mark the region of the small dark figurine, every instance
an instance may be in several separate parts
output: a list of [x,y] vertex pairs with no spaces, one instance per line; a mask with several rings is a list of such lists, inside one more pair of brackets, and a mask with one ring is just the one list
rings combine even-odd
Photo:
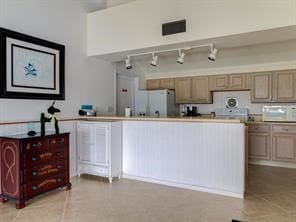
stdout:
[[41,126],[41,136],[45,136],[45,126],[46,122],[50,122],[53,118],[54,122],[54,123],[56,134],[59,134],[59,130],[58,121],[55,115],[55,113],[61,112],[60,111],[60,110],[54,107],[55,102],[55,100],[49,108],[48,109],[48,113],[52,116],[50,117],[46,117],[44,113],[41,113],[41,120],[40,118]]
[[59,134],[59,131],[58,120],[55,115],[55,113],[59,113],[60,111],[60,110],[54,107],[55,103],[55,100],[50,107],[48,109],[48,113],[52,115],[51,119],[52,118],[54,119],[54,123],[56,134]]

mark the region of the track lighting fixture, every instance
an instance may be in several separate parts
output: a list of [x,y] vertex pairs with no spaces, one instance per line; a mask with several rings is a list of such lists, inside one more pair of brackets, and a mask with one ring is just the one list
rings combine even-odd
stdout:
[[158,57],[159,56],[155,55],[154,51],[152,54],[152,59],[150,63],[150,65],[154,66],[155,68],[158,64]]
[[179,55],[177,59],[177,63],[182,64],[184,63],[184,58],[186,54],[184,52],[183,53],[181,49],[177,50],[179,51]]
[[215,61],[216,59],[216,55],[218,51],[218,49],[214,48],[212,44],[211,43],[210,48],[211,51],[208,57],[209,60],[211,61]]
[[140,56],[145,55],[152,54],[152,59],[149,64],[155,67],[158,65],[158,57],[156,54],[160,55],[158,54],[169,52],[173,52],[177,51],[178,53],[177,63],[182,64],[184,63],[184,59],[186,55],[185,52],[186,51],[197,48],[201,48],[210,47],[210,54],[208,55],[208,59],[211,61],[215,61],[216,59],[216,55],[218,51],[218,49],[216,48],[214,48],[213,44],[205,44],[203,45],[199,45],[181,48],[177,48],[173,49],[158,51],[150,52],[146,52],[142,53],[134,54],[127,55],[127,59],[126,57],[125,62],[126,69],[131,69],[132,67],[131,61],[131,57]]
[[131,69],[132,67],[131,63],[131,59],[130,56],[127,56],[126,61],[125,59],[126,66],[125,64],[126,68],[127,69]]

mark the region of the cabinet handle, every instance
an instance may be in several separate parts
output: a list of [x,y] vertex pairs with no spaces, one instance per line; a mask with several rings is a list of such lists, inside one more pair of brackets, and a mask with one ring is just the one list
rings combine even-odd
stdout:
[[64,180],[60,178],[59,179],[58,177],[57,182],[62,182]]
[[36,191],[38,188],[37,186],[32,186],[32,190]]
[[57,170],[58,169],[62,169],[64,167],[61,165],[56,165]]
[[59,156],[63,153],[59,152],[54,153],[57,155],[55,156]]
[[35,161],[39,158],[34,157],[31,158],[32,161]]
[[283,128],[283,131],[289,131],[289,129],[285,128]]
[[33,176],[36,176],[38,173],[34,171],[32,173]]
[[56,142],[58,144],[63,144],[64,140],[63,138],[59,138],[61,139],[57,139]]

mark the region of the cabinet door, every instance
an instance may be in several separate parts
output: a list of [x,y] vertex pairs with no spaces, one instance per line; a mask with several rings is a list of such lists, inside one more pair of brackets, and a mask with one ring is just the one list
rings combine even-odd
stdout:
[[264,73],[258,73],[252,74],[251,78],[252,78],[251,96],[252,102],[271,102],[272,98],[272,96],[271,92],[272,86],[271,77],[272,77],[270,72],[266,72]]
[[248,146],[249,152],[249,157],[252,158],[256,159],[269,160],[270,158],[270,151],[269,140],[270,138],[268,133],[253,133],[249,132],[248,141],[249,139],[248,143],[249,147]]
[[211,90],[218,90],[216,91],[221,90],[227,90],[228,88],[229,83],[228,82],[228,75],[219,75],[217,76],[211,76]]
[[246,75],[244,74],[233,74],[229,75],[229,89],[234,90],[242,90],[246,89]]
[[175,85],[174,80],[173,78],[170,78],[166,79],[160,79],[160,88],[163,89],[175,89]]
[[210,92],[209,85],[209,77],[205,76],[200,76],[202,77],[193,77],[191,81],[192,81],[192,87],[191,96],[192,102],[197,103],[212,103],[212,93]]
[[190,103],[191,101],[191,78],[178,78],[176,79],[175,80],[175,97],[176,103]]
[[296,70],[287,70],[289,71],[284,71],[274,72],[273,75],[273,101],[278,102],[295,102],[296,100]]
[[160,89],[160,80],[158,79],[150,79],[152,80],[147,80],[146,83],[146,89],[149,90],[153,90]]
[[109,155],[109,146],[110,146],[109,142],[108,129],[108,125],[105,126],[101,125],[95,125],[94,130],[94,144],[92,152],[92,156],[93,158],[92,160],[94,164],[101,165],[108,165]]
[[278,161],[283,161],[294,162],[295,160],[295,154],[296,136],[293,134],[274,134],[272,137],[272,144],[273,150],[272,155],[272,159]]
[[80,123],[77,126],[77,137],[78,155],[78,160],[84,162],[91,163],[91,156],[92,138],[92,124],[88,124]]

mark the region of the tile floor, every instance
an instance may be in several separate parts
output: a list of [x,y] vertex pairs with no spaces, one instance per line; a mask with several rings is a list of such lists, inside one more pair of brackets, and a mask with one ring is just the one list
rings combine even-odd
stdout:
[[233,219],[252,222],[296,222],[296,169],[290,169],[270,167],[254,166],[250,166],[245,200],[200,192],[123,179],[118,182],[116,181],[111,185],[99,178],[90,177],[72,178],[73,188],[69,193],[64,190],[54,191],[35,198],[29,202],[28,206],[21,210],[15,210],[13,203],[9,202],[0,205],[0,222],[194,222],[229,222]]

